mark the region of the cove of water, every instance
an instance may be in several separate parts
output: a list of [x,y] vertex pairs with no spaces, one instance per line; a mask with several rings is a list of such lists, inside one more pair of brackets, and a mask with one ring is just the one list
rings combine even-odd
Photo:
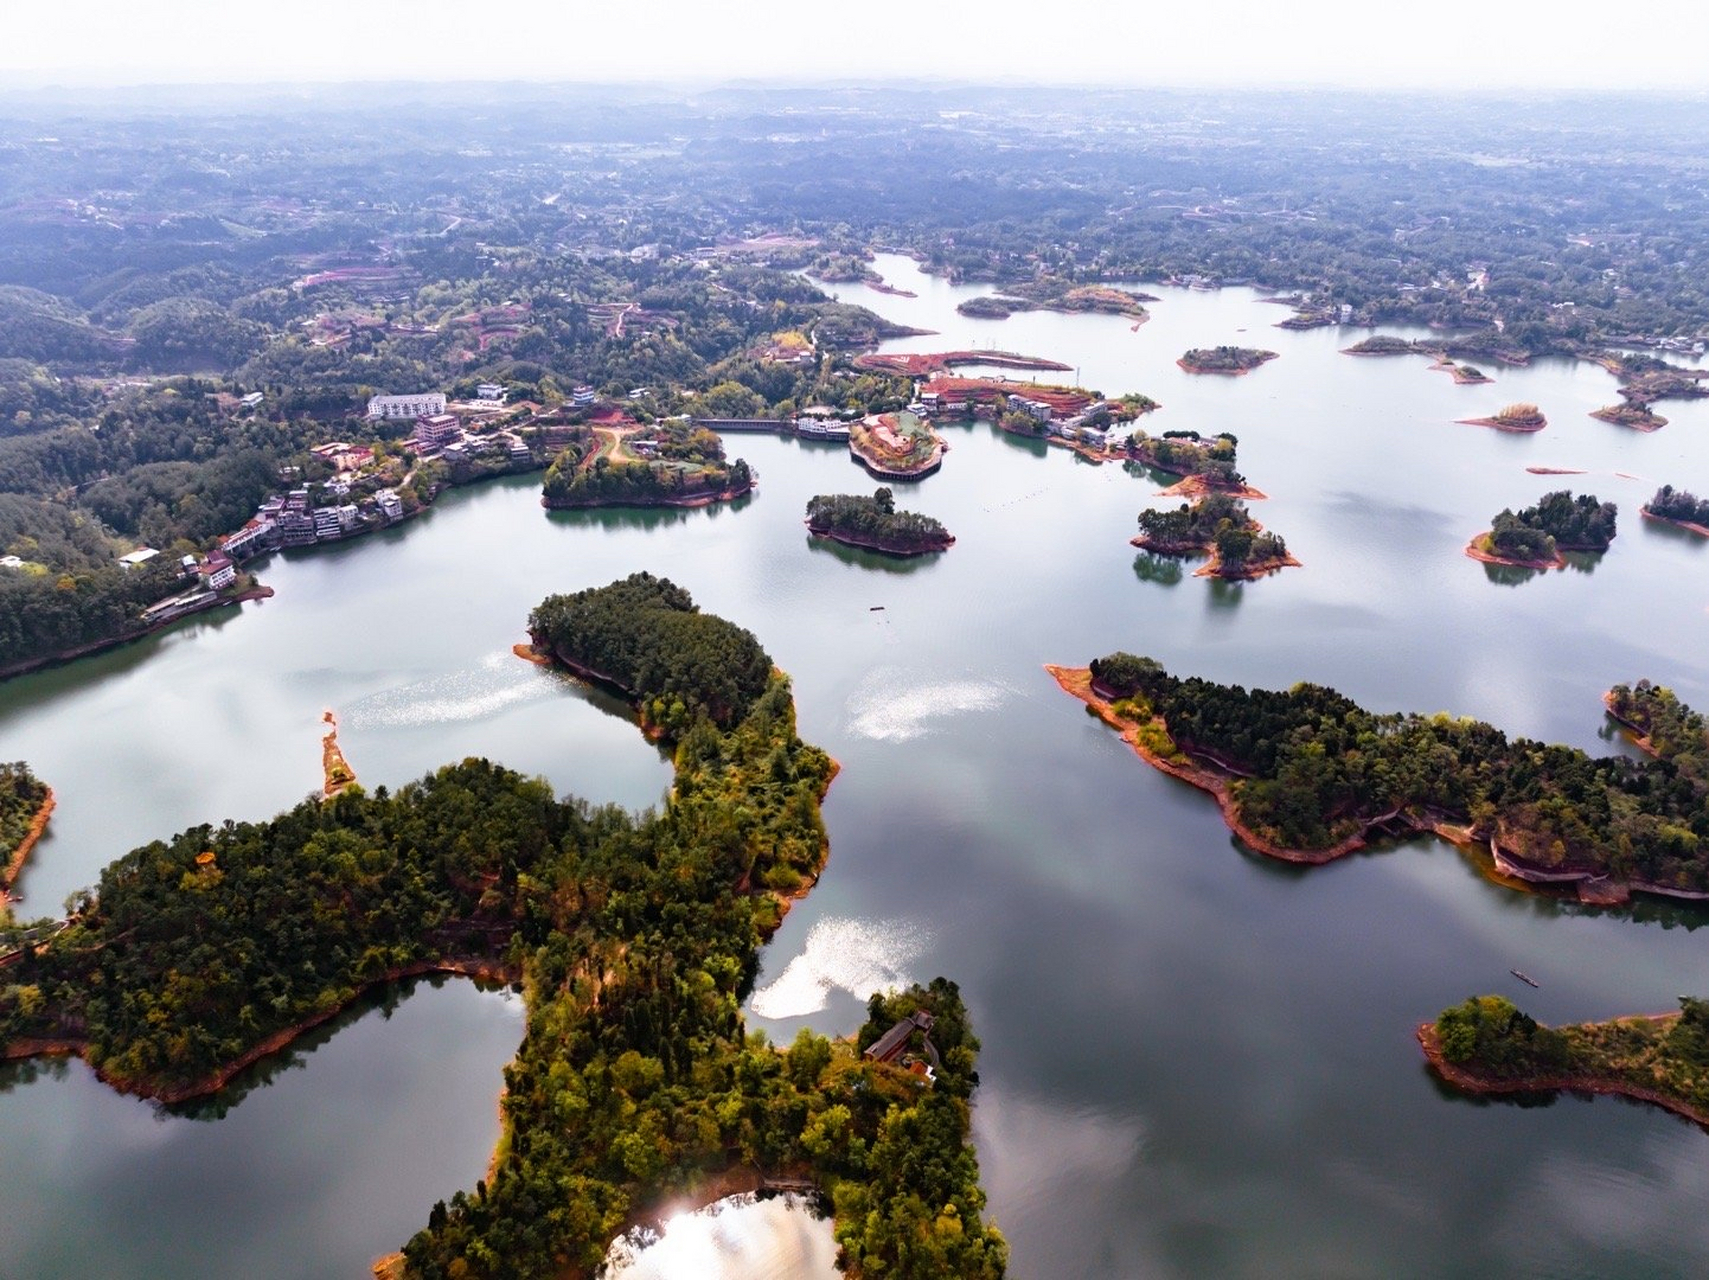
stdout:
[[[880,257],[879,270],[918,299],[835,285],[838,295],[939,335],[887,344],[900,351],[992,345],[1063,361],[1107,395],[1141,390],[1163,403],[1144,428],[1235,432],[1259,517],[1305,566],[1244,586],[1177,576],[1126,543],[1157,485],[979,425],[947,425],[943,470],[896,497],[943,520],[959,541],[946,555],[905,564],[809,540],[800,520],[809,496],[874,487],[841,446],[744,435],[727,442],[761,474],[753,500],[700,511],[545,513],[534,476],[458,491],[403,529],[261,566],[276,598],[0,688],[0,758],[28,758],[61,804],[21,884],[27,911],[48,912],[130,846],[198,822],[267,816],[317,786],[321,710],[338,711],[344,750],[365,785],[395,785],[463,755],[486,755],[596,801],[657,804],[670,767],[610,702],[509,655],[537,599],[648,568],[754,632],[795,682],[802,734],[844,764],[824,809],[833,849],[826,874],[767,949],[749,1016],[780,1041],[803,1025],[848,1035],[872,985],[947,974],[960,982],[984,1045],[975,1127],[992,1212],[1024,1277],[1506,1273],[1651,1276],[1709,1269],[1709,1137],[1659,1112],[1611,1101],[1481,1105],[1442,1092],[1425,1071],[1411,1028],[1467,994],[1498,990],[1547,1022],[1669,1008],[1679,992],[1709,993],[1709,955],[1693,935],[1709,914],[1667,906],[1588,910],[1494,887],[1450,847],[1423,840],[1306,871],[1243,854],[1205,797],[1148,769],[1041,670],[1127,647],[1184,672],[1256,686],[1322,681],[1377,710],[1443,710],[1598,752],[1616,751],[1598,700],[1610,683],[1648,676],[1709,707],[1709,545],[1637,517],[1658,483],[1709,490],[1709,402],[1663,403],[1670,426],[1645,436],[1586,416],[1617,397],[1600,367],[1549,360],[1462,388],[1421,360],[1340,356],[1363,331],[1273,329],[1288,312],[1240,289],[1209,293],[1155,287],[1151,322],[1027,312],[996,322],[959,317],[954,303],[987,290],[922,277],[908,259]],[[351,1275],[424,1223],[432,1202],[479,1178],[493,1137],[500,1068],[521,1030],[510,1005],[454,982],[343,1027],[215,1122],[167,1118],[107,1092],[82,1068],[8,1075],[0,1100],[0,1158],[14,1188],[0,1223],[0,1275]],[[1461,554],[1494,513],[1564,486],[1620,503],[1621,533],[1606,556],[1517,581]],[[1173,364],[1188,346],[1266,346],[1282,355],[1245,378],[1193,377]],[[1521,399],[1541,404],[1551,426],[1532,437],[1455,424]],[[805,1244],[776,1274],[831,1275]],[[210,1232],[208,1194],[241,1223],[225,1241]],[[1584,476],[1533,476],[1528,465],[1583,469]]]

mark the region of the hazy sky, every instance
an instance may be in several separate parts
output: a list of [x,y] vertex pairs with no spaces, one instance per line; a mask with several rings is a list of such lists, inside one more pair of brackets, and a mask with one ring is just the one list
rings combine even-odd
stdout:
[[117,0],[6,0],[0,7],[0,84],[246,82],[284,80],[506,79],[643,81],[941,76],[970,82],[1009,79],[1179,85],[1205,84],[1709,89],[1709,5],[1700,0],[1534,0],[1445,0],[1417,6],[1374,0],[1125,0],[983,0],[871,0],[864,4],[730,0]]

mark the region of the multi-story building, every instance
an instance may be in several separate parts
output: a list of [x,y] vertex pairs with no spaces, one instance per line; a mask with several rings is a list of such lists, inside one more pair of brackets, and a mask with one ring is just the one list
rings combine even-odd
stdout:
[[596,394],[592,386],[585,384],[581,384],[574,387],[571,394],[571,404],[575,407],[589,407],[595,402]]
[[280,545],[287,547],[296,547],[312,545],[317,541],[315,517],[305,512],[294,510],[284,510],[280,515],[276,523],[277,534]]
[[242,529],[226,537],[221,548],[225,554],[234,560],[240,562],[264,551],[271,550],[276,544],[276,519],[259,516],[246,523]]
[[208,588],[217,591],[233,585],[236,575],[236,568],[230,557],[218,550],[209,554],[200,566],[200,573]]
[[446,405],[446,396],[438,391],[400,395],[376,395],[368,401],[367,416],[371,418],[394,419],[407,419],[444,414]]
[[462,428],[456,415],[441,412],[436,414],[423,416],[417,419],[412,441],[417,451],[430,451],[442,448],[457,439]]

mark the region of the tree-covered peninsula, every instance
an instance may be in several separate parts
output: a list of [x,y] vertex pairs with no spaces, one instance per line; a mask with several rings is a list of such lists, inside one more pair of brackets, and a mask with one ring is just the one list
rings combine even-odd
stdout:
[[1677,525],[1704,536],[1709,536],[1709,499],[1699,499],[1691,491],[1674,489],[1671,484],[1663,484],[1640,512],[1648,518]]
[[1601,502],[1592,495],[1575,495],[1563,489],[1546,495],[1535,504],[1516,512],[1506,508],[1493,519],[1491,529],[1471,540],[1466,554],[1486,562],[1534,568],[1551,568],[1563,565],[1562,551],[1605,551],[1616,535],[1617,505],[1611,502]]
[[1264,494],[1247,486],[1244,477],[1237,468],[1237,437],[1227,431],[1208,438],[1193,430],[1173,430],[1154,437],[1136,428],[1121,445],[1129,471],[1139,474],[1139,469],[1146,468],[1183,478],[1169,492],[1187,495],[1200,495],[1214,492],[1261,499]]
[[1234,580],[1250,580],[1289,566],[1298,566],[1281,537],[1264,531],[1240,499],[1228,494],[1214,492],[1171,510],[1146,509],[1138,514],[1139,533],[1131,543],[1163,556],[1210,556],[1210,563],[1197,571],[1197,576],[1211,576]]
[[920,513],[896,510],[893,492],[887,487],[879,487],[871,497],[859,495],[815,495],[806,506],[806,523],[811,534],[851,545],[867,548],[892,556],[911,557],[946,550],[956,540],[938,520]]
[[1483,995],[1444,1010],[1435,1021],[1418,1027],[1418,1039],[1437,1074],[1454,1086],[1474,1094],[1532,1093],[1565,1090],[1622,1096],[1658,1105],[1709,1128],[1709,1001],[1681,996],[1679,1012],[1548,1027],[1538,1023],[1501,996]]
[[607,506],[699,506],[743,496],[753,488],[754,475],[745,460],[726,461],[722,441],[714,432],[679,421],[660,421],[645,429],[631,423],[624,427],[598,429],[562,450],[547,471],[543,486],[542,505],[555,509]]
[[26,762],[0,763],[0,921],[5,918],[7,892],[24,866],[31,849],[44,831],[54,806],[52,790],[33,774]]
[[1278,357],[1279,353],[1266,350],[1228,345],[1220,345],[1215,347],[1188,349],[1176,363],[1186,372],[1206,374],[1243,375]]
[[[952,982],[877,999],[854,1047],[804,1032],[781,1054],[745,1029],[738,1007],[756,972],[758,943],[821,867],[827,846],[818,807],[835,765],[797,736],[789,684],[745,633],[715,619],[687,629],[660,619],[705,617],[668,581],[632,579],[575,598],[580,614],[542,605],[557,645],[623,669],[638,699],[682,698],[683,718],[668,717],[677,781],[662,811],[640,815],[555,797],[548,784],[472,759],[395,790],[350,788],[329,801],[309,800],[269,821],[200,826],[135,850],[109,867],[58,932],[15,933],[0,967],[0,1057],[79,1053],[114,1087],[169,1101],[215,1092],[238,1071],[349,1005],[364,988],[422,972],[468,973],[522,984],[528,1011],[525,1039],[505,1074],[501,1138],[487,1179],[435,1207],[391,1268],[423,1279],[589,1275],[619,1231],[678,1204],[781,1178],[814,1182],[838,1212],[837,1235],[851,1275],[1001,1277],[1007,1246],[982,1220],[983,1198],[968,1137],[976,1044]],[[931,1012],[935,1082],[910,1063],[856,1052],[916,1008]],[[765,681],[695,687],[684,682],[737,649],[763,666]],[[689,668],[647,667],[634,653],[639,642],[697,650]],[[598,634],[584,642],[567,633],[577,616]],[[639,615],[627,634],[613,618]]]
[[[1153,765],[1215,795],[1230,826],[1258,852],[1294,862],[1321,863],[1351,853],[1384,836],[1427,831],[1488,852],[1502,877],[1575,891],[1586,901],[1619,901],[1635,890],[1689,898],[1709,894],[1709,740],[1698,717],[1658,739],[1657,759],[1593,758],[1575,748],[1507,737],[1488,723],[1439,715],[1372,714],[1330,688],[1303,683],[1281,692],[1174,677],[1152,659],[1116,652],[1082,669],[1049,668],[1063,688],[1083,700]],[[1635,696],[1679,719],[1694,714],[1642,684],[1610,693],[1610,708],[1628,707]]]

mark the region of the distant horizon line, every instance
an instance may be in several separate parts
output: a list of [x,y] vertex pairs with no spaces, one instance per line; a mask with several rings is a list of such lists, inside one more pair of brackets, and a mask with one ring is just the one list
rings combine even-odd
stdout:
[[1511,101],[1543,97],[1554,100],[1663,99],[1680,101],[1709,100],[1709,88],[1702,84],[1592,85],[1562,83],[1508,84],[1498,86],[1393,82],[1377,83],[1326,80],[1228,81],[1203,80],[1153,81],[1143,86],[1121,81],[1050,79],[1012,76],[972,79],[905,74],[886,77],[676,77],[664,83],[657,77],[467,77],[401,78],[316,77],[261,80],[129,80],[122,71],[43,71],[0,67],[0,74],[13,82],[0,87],[0,102],[94,92],[107,98],[169,94],[215,94],[231,98],[340,89],[346,90],[417,89],[437,92],[477,90],[613,90],[648,91],[660,100],[675,101],[710,91],[799,90],[830,93],[901,88],[942,91],[1009,91],[1033,89],[1063,89],[1131,96],[1220,95],[1233,97],[1331,95],[1390,98],[1413,97]]

